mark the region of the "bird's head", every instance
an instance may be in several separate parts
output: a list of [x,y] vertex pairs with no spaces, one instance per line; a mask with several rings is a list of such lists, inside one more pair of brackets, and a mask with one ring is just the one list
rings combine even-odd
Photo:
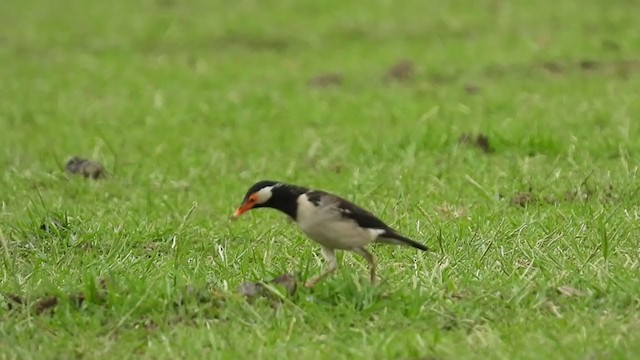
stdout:
[[248,189],[240,206],[233,214],[232,219],[236,219],[237,218],[246,212],[254,208],[269,207],[270,202],[274,194],[274,189],[283,185],[279,182],[268,180],[264,180],[256,183]]

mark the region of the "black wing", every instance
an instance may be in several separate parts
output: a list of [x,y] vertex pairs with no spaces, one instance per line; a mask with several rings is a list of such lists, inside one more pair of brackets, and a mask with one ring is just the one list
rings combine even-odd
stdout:
[[370,212],[340,197],[323,191],[316,190],[312,190],[306,193],[307,197],[314,205],[319,206],[323,203],[335,205],[343,217],[353,220],[361,227],[365,228],[382,229],[392,232],[396,232],[385,223]]
[[342,217],[355,221],[360,227],[374,229],[379,229],[384,230],[384,233],[380,234],[377,242],[407,245],[417,248],[424,251],[428,251],[428,248],[424,245],[400,234],[370,212],[341,197],[321,191],[316,190],[312,190],[305,193],[307,197],[315,206],[330,205],[334,206],[339,210]]

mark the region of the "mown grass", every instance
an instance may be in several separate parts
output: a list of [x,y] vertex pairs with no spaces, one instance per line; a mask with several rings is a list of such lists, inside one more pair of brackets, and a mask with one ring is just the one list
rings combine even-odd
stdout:
[[[321,3],[243,1],[235,3],[165,0],[129,2],[7,0],[0,4],[0,125],[3,171],[0,188],[1,292],[27,301],[26,309],[4,298],[0,313],[0,353],[3,358],[369,358],[632,359],[640,350],[638,192],[640,41],[635,19],[639,9],[634,1],[574,1],[519,4],[500,1]],[[376,288],[367,284],[366,264],[352,255],[341,256],[341,271],[312,291],[301,289],[277,306],[265,298],[249,304],[235,292],[239,284],[289,272],[302,280],[323,268],[316,247],[276,212],[255,211],[232,225],[227,220],[249,185],[265,177],[334,191],[369,208],[409,236],[426,242],[434,251],[425,255],[408,248],[375,247],[382,281]],[[64,173],[64,162],[75,154],[103,162],[110,173],[105,180],[91,181]],[[389,82],[384,73],[401,59],[409,59],[416,68],[403,80]],[[463,134],[486,134],[492,153],[458,141]],[[335,72],[341,84],[322,87],[308,85],[311,78]],[[44,296],[54,296],[58,304],[38,312],[36,302]]]

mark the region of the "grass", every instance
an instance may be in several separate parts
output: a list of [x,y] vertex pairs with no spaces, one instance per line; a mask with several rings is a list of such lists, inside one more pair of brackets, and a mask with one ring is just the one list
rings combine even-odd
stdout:
[[[224,2],[156,0],[129,2],[4,0],[0,6],[0,126],[3,172],[0,178],[0,291],[26,300],[30,308],[0,306],[0,358],[204,358],[595,359],[632,359],[640,352],[638,190],[640,87],[640,39],[636,23],[638,4],[628,0],[544,2],[531,4],[490,1],[325,2]],[[425,242],[435,251],[423,254],[408,248],[375,246],[382,284],[369,286],[365,262],[351,254],[341,255],[340,271],[313,290],[301,289],[275,309],[269,299],[247,302],[235,291],[242,282],[268,279],[288,271],[302,280],[323,269],[318,249],[278,213],[258,210],[231,224],[227,221],[249,185],[266,177],[330,190],[366,206],[409,236]],[[110,176],[96,182],[65,174],[64,163],[75,154],[104,163]],[[403,58],[413,62],[416,71],[404,81],[384,81],[385,71]],[[489,153],[458,141],[462,134],[486,134],[494,151]],[[343,81],[338,86],[311,87],[308,79],[327,73],[338,73]],[[40,314],[32,305],[48,294],[59,302]],[[80,293],[85,297],[80,308],[67,295]]]

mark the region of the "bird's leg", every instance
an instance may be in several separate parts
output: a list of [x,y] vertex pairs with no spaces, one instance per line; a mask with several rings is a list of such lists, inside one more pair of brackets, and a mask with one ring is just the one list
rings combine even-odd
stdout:
[[325,247],[322,247],[322,255],[326,261],[328,265],[326,269],[320,274],[306,281],[305,286],[307,288],[311,288],[315,286],[319,281],[323,279],[337,270],[337,259],[335,254],[334,249],[329,248]]
[[373,254],[370,253],[366,248],[362,247],[357,247],[359,248],[354,248],[353,251],[365,258],[365,259],[368,263],[370,268],[370,279],[372,284],[375,284],[376,280],[376,260]]

